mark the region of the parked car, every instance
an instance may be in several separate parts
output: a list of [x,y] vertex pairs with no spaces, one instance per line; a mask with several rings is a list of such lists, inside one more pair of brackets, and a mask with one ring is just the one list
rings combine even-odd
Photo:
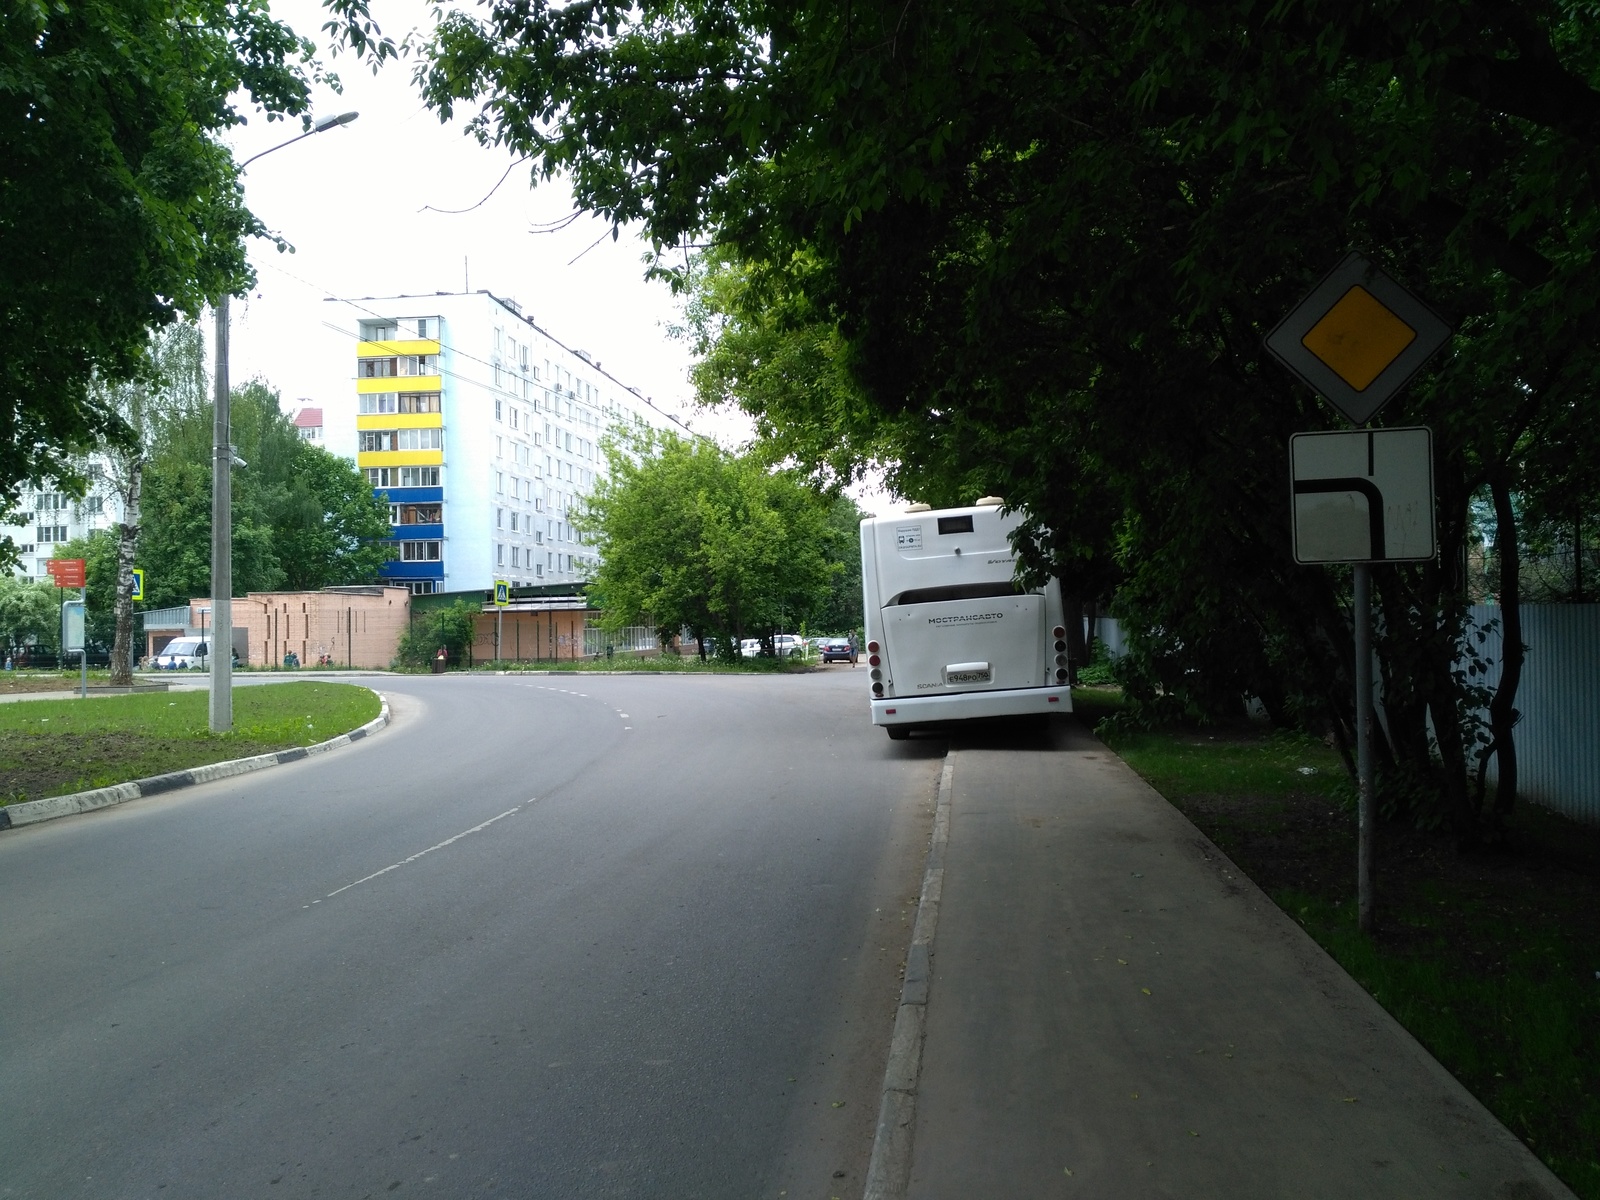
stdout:
[[208,665],[208,643],[198,637],[180,637],[174,639],[152,658],[149,665],[152,669],[163,670],[206,669]]
[[805,641],[797,635],[778,634],[774,636],[774,642],[775,652],[778,657],[794,657],[803,656],[805,652]]
[[858,652],[852,641],[848,638],[834,638],[821,638],[819,647],[823,662],[847,661],[854,665],[858,658]]
[[740,656],[746,658],[753,658],[759,655],[761,647],[759,639],[744,639],[740,645]]

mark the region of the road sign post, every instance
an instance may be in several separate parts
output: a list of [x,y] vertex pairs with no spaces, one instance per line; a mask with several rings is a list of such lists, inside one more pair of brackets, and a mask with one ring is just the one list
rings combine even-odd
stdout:
[[[1369,430],[1295,434],[1290,443],[1295,558],[1298,563],[1351,563],[1353,567],[1353,613],[1358,789],[1358,927],[1367,934],[1376,927],[1373,870],[1375,805],[1372,750],[1371,571],[1372,562],[1430,560],[1436,554],[1431,434],[1426,428]],[[1266,336],[1266,349],[1359,428],[1367,423],[1451,337],[1451,329],[1428,305],[1364,256],[1352,251]]]
[[495,658],[498,663],[501,659],[502,633],[503,610],[509,603],[509,583],[504,580],[495,580],[494,585],[494,602],[496,609]]

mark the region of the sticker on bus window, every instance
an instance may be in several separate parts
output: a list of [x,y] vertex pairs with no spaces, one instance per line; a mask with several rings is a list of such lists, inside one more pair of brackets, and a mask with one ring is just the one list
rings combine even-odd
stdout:
[[896,541],[897,549],[905,549],[920,548],[922,544],[922,525],[914,525],[900,526],[896,528]]

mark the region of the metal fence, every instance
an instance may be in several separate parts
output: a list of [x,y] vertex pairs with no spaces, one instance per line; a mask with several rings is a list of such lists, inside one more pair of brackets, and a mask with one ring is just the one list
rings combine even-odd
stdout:
[[[1514,706],[1522,715],[1514,731],[1520,795],[1587,823],[1600,823],[1600,604],[1541,604],[1521,606],[1522,638],[1527,651]],[[1472,626],[1486,635],[1481,645],[1469,634],[1489,664],[1486,680],[1491,687],[1499,686],[1503,641],[1498,606],[1474,606],[1469,610]],[[1488,776],[1495,779],[1497,765],[1491,761]]]
[[656,630],[646,626],[627,627],[611,635],[598,627],[586,626],[584,630],[584,656],[604,656],[609,645],[615,653],[646,651],[658,649]]

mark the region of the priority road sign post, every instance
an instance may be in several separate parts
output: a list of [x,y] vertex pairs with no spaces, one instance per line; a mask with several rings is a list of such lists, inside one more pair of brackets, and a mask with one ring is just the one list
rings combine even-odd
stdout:
[[[1368,934],[1374,929],[1373,856],[1375,810],[1372,753],[1371,562],[1431,559],[1436,554],[1430,432],[1421,428],[1296,435],[1291,439],[1292,506],[1297,563],[1352,562],[1358,778],[1358,927]],[[1267,350],[1358,427],[1365,425],[1451,337],[1451,328],[1424,302],[1360,253],[1351,251],[1265,338]]]

